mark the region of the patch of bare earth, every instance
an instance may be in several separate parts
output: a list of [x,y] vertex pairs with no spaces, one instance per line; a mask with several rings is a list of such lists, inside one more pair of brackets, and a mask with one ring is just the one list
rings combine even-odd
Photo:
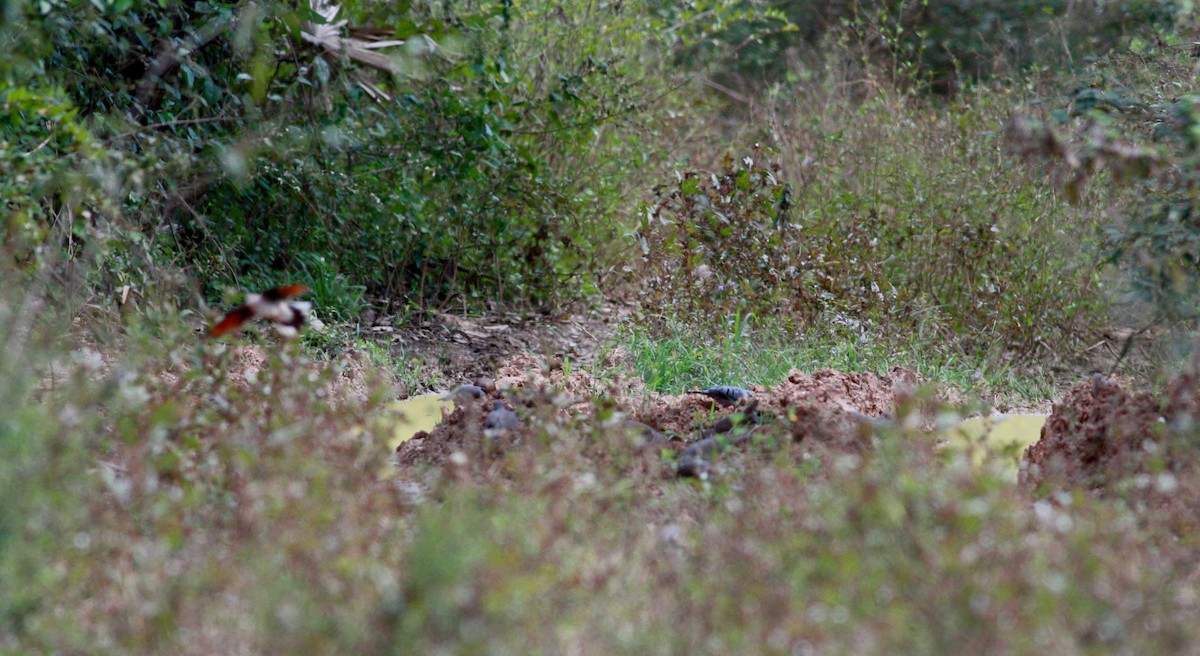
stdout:
[[1198,525],[1194,509],[1200,505],[1200,470],[1196,446],[1197,420],[1200,415],[1200,388],[1196,373],[1187,373],[1171,381],[1163,397],[1126,390],[1121,383],[1098,375],[1074,387],[1063,400],[1056,404],[1039,440],[1026,451],[1020,481],[1046,493],[1062,489],[1081,488],[1094,495],[1118,495],[1147,510],[1164,513],[1163,519],[1177,528]]
[[1035,484],[1050,481],[1066,486],[1081,485],[1090,489],[1098,488],[1122,473],[1131,473],[1140,468],[1146,442],[1159,439],[1164,428],[1161,402],[1148,394],[1125,391],[1120,384],[1098,375],[1091,380],[1078,384],[1058,403],[1054,405],[1038,442],[1029,447],[1025,455],[1028,466],[1023,470],[1022,479]]
[[[577,421],[581,427],[592,426],[600,409],[617,411],[618,415],[634,419],[671,437],[671,445],[678,447],[714,427],[724,417],[746,409],[746,400],[737,406],[719,407],[703,394],[663,395],[645,392],[639,380],[619,380],[600,383],[584,372],[567,372],[542,358],[519,356],[502,363],[497,373],[497,390],[488,398],[466,403],[447,415],[444,421],[428,433],[420,433],[397,449],[397,463],[403,468],[421,464],[439,466],[456,450],[472,456],[480,451],[483,418],[498,398],[517,409],[519,415],[550,414],[561,420]],[[865,421],[893,412],[915,394],[921,382],[915,371],[899,367],[885,374],[851,373],[824,370],[809,374],[793,370],[782,384],[769,388],[755,385],[752,389],[763,432],[790,437],[790,441],[814,441],[858,451]],[[609,421],[613,427],[629,426]]]
[[[426,320],[415,323],[393,315],[368,315],[360,327],[367,334],[387,345],[394,356],[421,363],[430,378],[456,382],[468,382],[478,378],[496,376],[498,370],[515,357],[531,352],[547,354],[550,359],[582,366],[591,365],[602,341],[615,325],[629,316],[631,309],[623,305],[607,304],[595,309],[576,312],[569,311],[531,315],[499,314],[487,317],[461,316],[439,312]],[[429,390],[412,389],[406,393],[418,393]]]

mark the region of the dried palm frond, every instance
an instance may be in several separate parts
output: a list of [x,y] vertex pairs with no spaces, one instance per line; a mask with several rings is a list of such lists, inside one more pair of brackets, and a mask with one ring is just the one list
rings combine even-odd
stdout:
[[[405,44],[405,40],[385,39],[386,31],[375,28],[360,27],[347,28],[348,19],[335,20],[341,8],[330,0],[310,0],[313,12],[325,19],[323,23],[307,23],[301,34],[304,40],[317,46],[329,53],[344,53],[350,60],[381,70],[395,74],[397,70],[395,64],[389,56],[376,50]],[[373,96],[380,91],[376,85],[371,84],[374,90],[363,85],[365,90]],[[343,28],[346,28],[347,35],[343,37]]]
[[358,84],[372,99],[377,101],[381,100],[389,101],[392,99],[390,95],[366,76],[362,71],[355,71],[355,79]]

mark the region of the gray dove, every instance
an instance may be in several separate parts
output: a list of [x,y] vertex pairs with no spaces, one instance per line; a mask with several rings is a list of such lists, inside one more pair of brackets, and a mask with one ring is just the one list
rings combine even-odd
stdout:
[[484,427],[484,435],[495,443],[506,435],[516,431],[519,425],[517,414],[506,407],[502,401],[495,401],[493,408],[485,418]]

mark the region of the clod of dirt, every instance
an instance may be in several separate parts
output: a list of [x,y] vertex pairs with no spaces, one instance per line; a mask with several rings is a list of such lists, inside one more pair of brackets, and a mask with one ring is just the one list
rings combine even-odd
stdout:
[[1102,488],[1113,481],[1138,471],[1143,467],[1147,443],[1161,440],[1167,428],[1161,403],[1149,394],[1127,392],[1117,383],[1098,375],[1073,388],[1061,402],[1055,404],[1038,441],[1027,449],[1025,456],[1027,463],[1019,477],[1022,482],[1034,485],[1049,482],[1066,487],[1079,485],[1092,490]]
[[455,451],[475,452],[479,450],[479,441],[483,433],[485,412],[475,404],[466,404],[456,408],[429,432],[420,432],[400,444],[396,449],[395,463],[402,468],[424,463],[441,465]]
[[913,370],[903,367],[895,367],[882,376],[867,372],[845,373],[827,369],[818,371],[809,376],[795,370],[789,373],[787,379],[773,390],[772,397],[786,405],[793,405],[799,402],[810,402],[824,406],[832,406],[848,411],[855,411],[872,416],[895,412],[898,403],[915,393],[921,384],[920,376]]
[[860,452],[865,449],[875,431],[875,427],[868,417],[835,406],[818,404],[811,402],[800,402],[788,409],[784,415],[789,423],[789,431],[793,441],[799,443],[818,443],[839,452]]

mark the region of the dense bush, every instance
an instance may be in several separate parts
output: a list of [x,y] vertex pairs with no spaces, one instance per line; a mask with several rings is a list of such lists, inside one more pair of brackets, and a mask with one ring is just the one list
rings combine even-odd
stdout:
[[771,129],[747,130],[747,137],[777,144],[777,151],[725,162],[727,169],[683,171],[643,219],[644,252],[652,280],[646,289],[665,316],[682,314],[689,321],[709,322],[747,312],[793,325],[841,325],[911,341],[915,335],[972,352],[1012,349],[1030,354],[1041,343],[1071,344],[1102,317],[1105,301],[1095,236],[1096,215],[1067,205],[1044,180],[1015,166],[1005,154],[1001,127],[1013,98],[1009,94],[981,88],[947,106],[881,85],[866,99],[831,70],[830,76],[777,99],[760,121]]
[[[646,271],[645,305],[719,321],[736,314],[779,315],[803,321],[815,316],[835,279],[824,268],[824,243],[808,243],[800,225],[792,223],[790,187],[781,179],[780,166],[769,161],[770,153],[756,151],[735,162],[728,154],[718,175],[693,170],[676,172],[677,183],[656,188],[656,201],[645,209],[638,235]],[[845,268],[838,266],[836,270],[840,284]]]
[[726,61],[723,68],[744,83],[775,82],[799,59],[810,59],[840,39],[855,45],[864,57],[910,79],[932,82],[936,90],[950,91],[962,80],[1018,72],[1034,64],[1072,64],[1125,43],[1134,35],[1151,33],[1158,27],[1171,25],[1179,8],[1171,0],[1139,0],[1135,2],[1040,0],[987,0],[967,2],[956,0],[786,0],[773,4],[797,30],[775,32],[758,39],[731,29],[719,48],[691,51],[700,60],[715,58]]
[[[89,130],[80,123],[76,107],[61,89],[32,87],[12,84],[0,90],[0,160],[8,164],[0,185],[5,223],[3,235],[3,250],[18,262],[29,263],[34,257],[37,246],[46,240],[52,225],[43,220],[44,213],[75,205],[95,181],[85,174],[87,167],[79,165],[104,156]],[[58,224],[59,236],[72,233],[76,226]]]
[[[459,301],[479,307],[486,298],[546,303],[593,291],[614,261],[612,246],[640,170],[661,159],[673,110],[689,100],[687,84],[664,67],[669,52],[695,39],[728,12],[719,6],[694,25],[668,31],[664,17],[644,19],[643,4],[617,3],[597,12],[583,4],[550,5],[497,2],[457,8],[372,2],[264,3],[47,0],[7,11],[4,72],[8,90],[5,158],[40,170],[13,182],[8,241],[37,241],[56,206],[43,191],[68,188],[79,163],[66,140],[87,137],[104,161],[93,196],[72,201],[69,209],[94,216],[90,228],[97,237],[117,224],[144,238],[145,248],[191,269],[214,299],[228,285],[255,286],[288,280],[307,282],[323,310],[348,316],[370,295],[425,304]],[[65,127],[40,149],[47,120]]]
[[1103,227],[1105,256],[1127,273],[1127,290],[1132,298],[1152,311],[1140,321],[1192,324],[1200,317],[1200,216],[1197,209],[1200,157],[1196,127],[1200,123],[1194,55],[1183,47],[1154,47],[1136,55],[1107,57],[1084,76],[1083,83],[1013,122],[1009,132],[1013,145],[1028,159],[1045,167],[1045,172],[1077,202],[1104,202],[1094,191],[1109,181],[1124,184],[1125,192],[1108,200],[1111,218]]

